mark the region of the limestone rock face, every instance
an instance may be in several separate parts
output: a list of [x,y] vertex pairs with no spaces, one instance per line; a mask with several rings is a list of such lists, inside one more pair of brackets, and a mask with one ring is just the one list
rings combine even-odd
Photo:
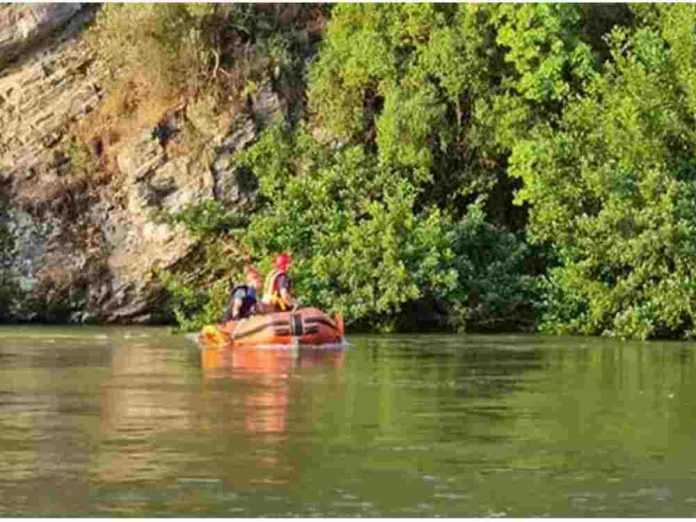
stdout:
[[74,16],[83,6],[79,3],[54,4],[0,5],[0,67],[5,63],[16,58],[23,52],[39,43],[54,31],[58,29]]
[[13,5],[0,7],[0,55],[4,61],[0,66],[0,200],[0,237],[5,237],[2,274],[5,298],[0,300],[0,318],[61,320],[78,319],[75,314],[86,307],[87,294],[84,281],[99,264],[93,262],[93,239],[85,237],[90,223],[80,221],[69,211],[76,199],[84,199],[83,204],[87,205],[90,199],[80,195],[84,188],[79,181],[58,176],[55,148],[70,124],[94,109],[100,100],[96,82],[104,74],[78,36],[93,16],[93,11],[81,9],[79,4],[37,4],[32,6]]
[[0,168],[5,178],[26,178],[42,171],[50,170],[54,163],[53,148],[65,134],[70,123],[82,117],[95,108],[100,101],[99,83],[105,74],[104,68],[98,64],[78,35],[82,26],[90,20],[92,14],[73,11],[60,10],[63,18],[72,11],[74,18],[68,28],[56,36],[51,45],[26,57],[23,63],[0,70]]
[[226,204],[246,207],[253,199],[257,188],[256,179],[237,167],[234,162],[233,154],[255,141],[256,135],[256,125],[248,119],[239,124],[235,131],[225,138],[218,150],[218,156],[211,169],[215,184],[214,189],[216,199]]
[[157,218],[162,212],[171,213],[179,212],[187,206],[213,197],[213,180],[210,172],[199,165],[192,165],[189,157],[168,158],[153,131],[144,131],[140,136],[121,151],[118,157],[119,168],[123,177],[120,189],[108,199],[124,201],[122,205],[96,210],[93,218],[104,232],[104,245],[108,254],[106,261],[111,278],[112,296],[100,306],[97,316],[108,321],[148,322],[153,319],[152,310],[156,305],[157,289],[156,270],[170,268],[189,254],[195,243],[183,227],[173,226]]
[[[256,180],[235,165],[234,154],[255,141],[261,129],[284,111],[281,101],[269,86],[263,86],[248,113],[240,113],[228,128],[210,130],[214,156],[204,161],[192,154],[170,154],[158,128],[142,128],[118,148],[115,172],[66,172],[63,146],[72,126],[100,107],[107,70],[84,42],[84,31],[94,18],[94,9],[71,4],[0,5],[0,283],[0,320],[85,321],[142,323],[160,321],[162,291],[156,271],[173,267],[195,252],[198,241],[180,226],[173,225],[162,217],[213,197],[231,207],[245,208],[254,203]],[[174,117],[169,130],[175,134],[182,131]],[[182,115],[198,126],[196,113]]]

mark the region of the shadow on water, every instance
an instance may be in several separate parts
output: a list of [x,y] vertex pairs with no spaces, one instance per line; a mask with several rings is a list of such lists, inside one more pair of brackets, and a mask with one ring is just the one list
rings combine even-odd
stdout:
[[355,336],[348,351],[227,350],[207,352],[161,329],[90,329],[15,327],[0,329],[0,515],[192,515],[417,516],[454,515],[695,516],[696,508],[696,364],[693,343],[624,343],[603,339],[554,338],[535,336]]

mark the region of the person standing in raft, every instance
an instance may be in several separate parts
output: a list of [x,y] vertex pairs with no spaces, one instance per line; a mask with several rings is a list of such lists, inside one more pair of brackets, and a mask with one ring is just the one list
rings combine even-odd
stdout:
[[226,310],[221,322],[227,322],[231,320],[237,320],[246,318],[252,315],[258,311],[257,291],[261,289],[261,277],[259,271],[253,266],[249,265],[245,268],[246,284],[237,285],[232,289]]
[[287,272],[288,272],[292,262],[291,256],[287,253],[283,253],[278,255],[275,261],[275,268],[267,275],[264,286],[264,292],[262,300],[266,312],[281,311],[286,311],[297,305],[296,301],[292,296],[292,282]]

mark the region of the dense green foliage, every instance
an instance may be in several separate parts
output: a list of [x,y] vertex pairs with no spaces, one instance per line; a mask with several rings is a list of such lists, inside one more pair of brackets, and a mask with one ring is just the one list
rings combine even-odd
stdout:
[[[340,4],[330,9],[328,24],[306,74],[276,74],[278,69],[304,71],[309,51],[281,29],[265,11],[249,7],[176,6],[147,8],[152,31],[127,37],[132,52],[154,38],[164,77],[182,91],[191,80],[218,94],[233,87],[217,82],[215,68],[245,69],[245,82],[234,87],[248,96],[262,78],[285,79],[307,95],[289,100],[288,118],[266,129],[256,143],[238,155],[237,164],[257,177],[259,186],[257,206],[246,216],[236,215],[213,201],[171,219],[192,229],[211,253],[232,241],[240,248],[236,260],[205,258],[204,267],[167,276],[181,321],[194,328],[220,311],[224,285],[237,276],[244,260],[253,260],[266,270],[274,253],[288,249],[295,256],[294,274],[299,300],[344,313],[348,322],[393,329],[422,322],[463,329],[491,329],[539,326],[546,331],[616,335],[626,337],[691,336],[695,327],[696,179],[694,119],[696,108],[696,11],[693,6],[532,4],[522,5],[410,4],[364,5]],[[261,69],[245,68],[229,46],[235,35],[255,35],[255,62],[266,64]],[[103,14],[113,31],[133,13],[111,5]]]
[[491,41],[485,24],[490,22],[488,13],[465,6],[417,5],[359,6],[341,5],[335,7],[318,59],[311,71],[308,91],[313,122],[321,127],[326,141],[364,145],[381,169],[389,169],[423,190],[419,197],[423,204],[435,203],[441,208],[461,215],[474,194],[485,195],[502,173],[489,142],[485,127],[481,126],[475,104],[491,96],[487,91],[498,71],[489,65],[496,59],[481,53]]
[[[537,286],[525,264],[529,249],[503,226],[515,226],[515,219],[499,219],[497,223],[486,223],[485,209],[502,204],[491,197],[507,181],[505,168],[508,151],[520,128],[555,112],[554,103],[570,93],[563,68],[567,66],[570,76],[588,75],[593,63],[590,47],[579,43],[575,34],[567,46],[547,52],[542,45],[535,54],[514,49],[506,54],[505,46],[517,44],[513,36],[517,26],[539,25],[537,41],[559,41],[577,22],[580,11],[556,8],[494,9],[476,6],[396,5],[376,7],[343,5],[334,8],[325,39],[311,72],[308,90],[311,113],[307,123],[316,133],[302,126],[284,133],[276,128],[240,159],[260,178],[261,192],[268,204],[253,216],[246,238],[249,250],[261,255],[289,249],[302,259],[295,270],[300,292],[316,304],[341,310],[350,320],[366,319],[387,328],[399,325],[400,314],[411,311],[410,302],[431,302],[458,328],[488,328],[527,324],[537,299]],[[513,114],[498,124],[494,111]],[[536,62],[553,64],[534,75]]]
[[518,198],[531,204],[530,231],[534,240],[552,242],[558,252],[559,266],[551,270],[549,282],[549,308],[544,324],[550,330],[638,337],[687,333],[694,328],[696,293],[696,256],[696,178],[694,118],[696,41],[693,36],[696,22],[693,6],[673,6],[659,10],[658,24],[631,32],[616,30],[611,35],[612,61],[587,86],[584,95],[568,102],[557,126],[539,125],[528,139],[517,143],[511,161],[510,173],[525,180]]
[[329,151],[301,130],[291,137],[276,127],[239,159],[259,176],[261,194],[268,203],[254,215],[244,237],[250,252],[262,259],[268,259],[274,252],[289,250],[298,258],[293,273],[302,301],[341,312],[353,321],[366,318],[385,329],[393,328],[400,312],[407,303],[423,299],[440,301],[455,313],[451,317],[462,328],[474,317],[484,321],[505,317],[527,297],[532,288],[531,282],[519,273],[525,247],[514,236],[486,223],[479,203],[470,204],[464,217],[456,219],[434,205],[416,211],[416,200],[422,188],[397,171],[384,167],[359,144]]

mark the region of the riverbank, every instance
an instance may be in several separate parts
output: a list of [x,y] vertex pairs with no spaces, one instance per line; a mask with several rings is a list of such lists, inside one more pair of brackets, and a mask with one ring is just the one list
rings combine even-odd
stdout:
[[642,339],[688,339],[696,336],[696,259],[694,102],[694,5],[475,5],[471,4],[375,5],[193,4],[159,5],[0,5],[0,321],[148,324],[176,321],[184,330],[195,330],[219,317],[232,284],[241,280],[244,264],[253,262],[265,274],[277,252],[293,253],[296,292],[305,302],[345,317],[347,326],[385,332],[410,330],[485,331],[515,330]]

